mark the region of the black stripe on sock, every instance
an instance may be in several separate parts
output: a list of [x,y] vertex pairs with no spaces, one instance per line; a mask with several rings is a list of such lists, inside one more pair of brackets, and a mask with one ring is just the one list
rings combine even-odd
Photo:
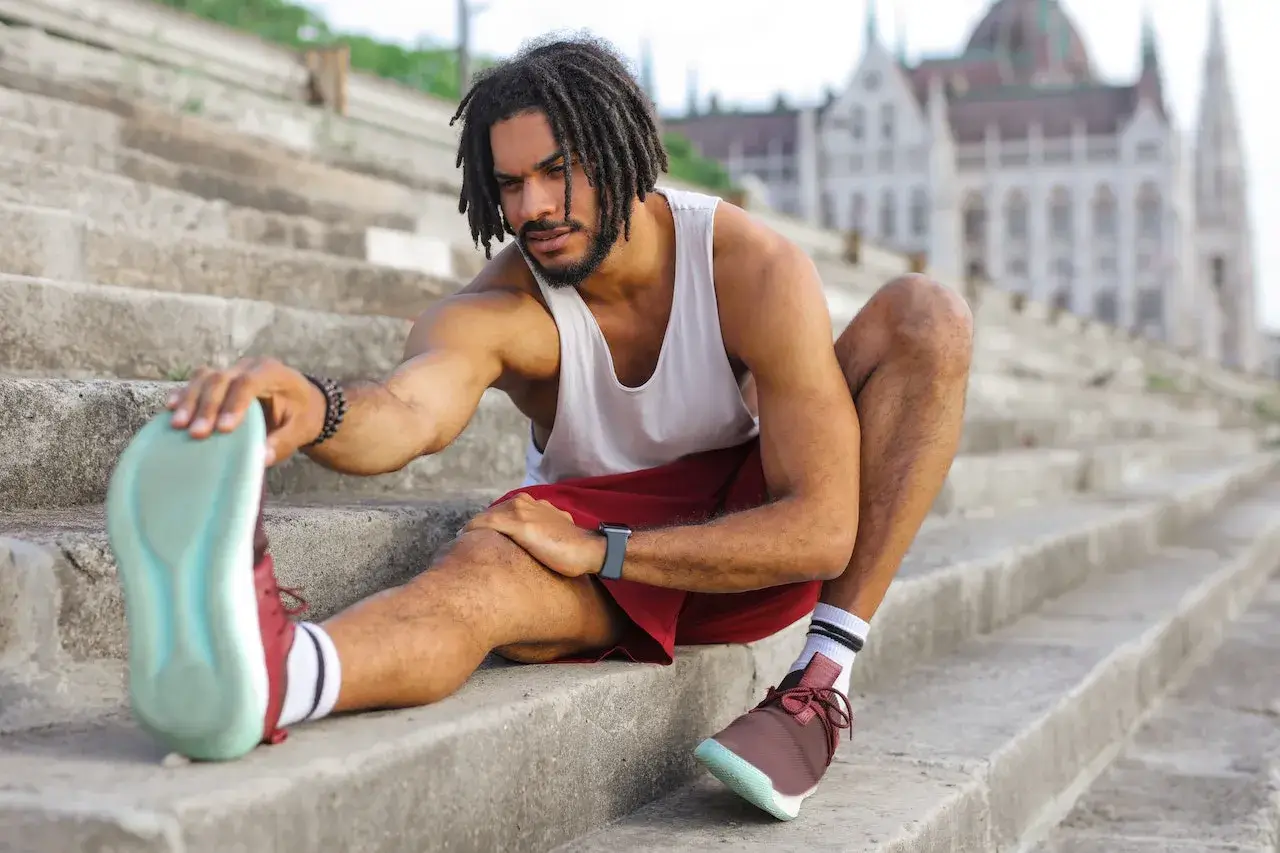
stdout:
[[308,635],[316,651],[318,665],[317,672],[317,679],[312,709],[303,720],[309,720],[314,716],[318,709],[323,696],[325,684],[325,657],[320,642],[314,633],[303,623],[298,623],[298,628]]
[[825,637],[841,644],[855,653],[860,652],[864,645],[864,640],[839,626],[824,620],[812,619],[808,633],[814,634]]

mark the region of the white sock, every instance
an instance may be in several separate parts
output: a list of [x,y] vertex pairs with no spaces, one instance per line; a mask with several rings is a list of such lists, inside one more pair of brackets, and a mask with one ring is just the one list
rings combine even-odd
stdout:
[[336,649],[331,639],[321,627],[313,623],[300,622],[296,624],[294,641],[287,657],[287,681],[285,698],[278,727],[283,728],[302,722],[317,720],[329,714],[336,703],[341,681],[341,670]]
[[848,696],[851,668],[856,656],[856,651],[848,645],[820,633],[813,633],[812,628],[816,622],[854,636],[860,649],[870,630],[869,624],[855,615],[833,606],[820,602],[816,606],[811,619],[811,631],[806,638],[806,643],[800,655],[790,668],[792,672],[806,668],[815,653],[821,653],[841,667],[841,671],[833,687]]

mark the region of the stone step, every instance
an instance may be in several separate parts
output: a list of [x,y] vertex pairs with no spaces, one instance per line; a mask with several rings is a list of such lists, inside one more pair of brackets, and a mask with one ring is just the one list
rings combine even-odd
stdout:
[[185,293],[260,300],[286,306],[339,313],[413,318],[434,300],[456,290],[455,280],[331,255],[191,237],[159,238],[95,226],[85,218],[62,210],[0,202],[0,272],[174,293]]
[[[282,585],[303,588],[312,612],[322,618],[357,600],[412,578],[427,566],[435,550],[451,538],[472,515],[502,493],[476,491],[443,493],[417,500],[352,502],[337,500],[269,502],[266,508],[267,528]],[[71,659],[122,658],[125,652],[123,604],[116,579],[115,560],[108,544],[102,506],[0,512],[0,537],[37,546],[54,572],[60,597],[58,625],[34,625],[36,636],[46,642],[56,637]],[[29,638],[10,639],[14,645],[37,649],[42,643]]]
[[[356,212],[331,223],[293,212],[307,209],[282,186],[283,200],[265,190],[261,181],[251,183],[251,192],[237,186],[246,179],[236,175],[208,174],[130,149],[107,148],[83,137],[0,118],[0,199],[68,210],[108,229],[135,230],[151,236],[219,238],[327,254],[448,276],[471,274],[478,268],[474,248],[463,243],[466,234],[454,200],[446,237],[415,231],[412,218],[372,217]],[[263,204],[265,209],[231,204],[228,198]],[[385,228],[387,221],[395,221],[401,228]]]
[[1173,691],[1138,729],[1116,759],[1091,785],[1049,837],[1035,848],[1037,853],[1275,853],[1280,835],[1280,731],[1275,722],[1280,713],[1280,683],[1264,674],[1275,672],[1280,656],[1280,580],[1273,577],[1250,608],[1233,624],[1226,627],[1221,645]]
[[[84,506],[104,501],[109,478],[119,456],[136,431],[162,408],[165,395],[176,383],[0,377],[0,507],[13,510]],[[413,462],[404,472],[376,477],[353,477],[335,474],[299,454],[268,470],[268,490],[271,495],[345,495],[371,498],[391,494],[418,498],[442,489],[491,489],[504,492],[519,485],[523,477],[527,422],[500,392],[490,390],[460,438],[442,452]]]
[[393,317],[328,313],[255,300],[91,284],[0,274],[0,315],[7,319],[0,327],[0,367],[12,373],[151,379],[180,379],[196,366],[227,366],[244,356],[276,356],[304,371],[344,378],[384,376],[402,360],[405,340],[412,323]]
[[[940,500],[939,510],[953,511],[999,500],[1009,502],[1061,486],[1114,482],[1115,474],[1159,462],[1159,454],[1224,454],[1246,451],[1257,440],[1248,431],[1224,432],[1155,410],[1135,419],[1082,409],[1045,408],[1037,413],[1008,417],[983,416],[974,405],[967,416],[952,487]],[[177,383],[157,382],[0,376],[0,507],[25,508],[77,506],[102,502],[114,463],[133,434],[162,407],[164,396]],[[489,390],[461,437],[442,453],[413,462],[401,472],[373,477],[348,477],[328,471],[300,456],[270,470],[267,486],[273,495],[336,493],[368,497],[423,494],[434,488],[512,488],[522,481],[528,422],[501,392]],[[1025,451],[1024,455],[994,458],[1008,451]],[[1053,448],[1069,448],[1062,453],[1036,452]],[[998,481],[986,482],[993,472],[1001,472]],[[966,454],[993,456],[970,460]],[[177,340],[175,351],[187,345]]]
[[[181,109],[172,111],[106,91],[100,86],[61,80],[55,75],[34,75],[7,61],[11,55],[0,58],[0,116],[80,141],[78,150],[91,149],[110,158],[98,166],[135,179],[213,199],[224,199],[235,205],[307,217],[330,224],[414,230],[421,207],[420,193],[388,182],[318,162],[256,136],[240,132]],[[0,29],[0,45],[12,38],[13,30]]]
[[[481,670],[457,696],[427,708],[332,719],[296,729],[288,742],[233,763],[173,767],[111,702],[99,699],[99,717],[60,724],[11,726],[0,752],[0,779],[19,779],[21,787],[0,793],[0,818],[33,849],[74,849],[108,837],[116,850],[466,850],[546,850],[621,817],[692,777],[691,746],[752,704],[795,655],[802,623],[758,645],[685,648],[671,668],[611,662],[593,666],[492,667]],[[1121,632],[1167,623],[1176,605],[1173,586],[1203,581],[1216,592],[1258,573],[1254,567],[1209,573],[1205,559],[1158,561],[1139,576],[1155,586],[1150,596],[1107,573],[1139,563],[1153,546],[1207,516],[1242,488],[1271,477],[1277,465],[1268,456],[1234,466],[1181,474],[1108,499],[1048,505],[997,519],[930,525],[917,541],[875,621],[877,641],[860,655],[854,685],[874,698],[862,701],[857,748],[873,754],[942,738],[931,758],[955,752],[956,710],[975,733],[970,750],[1009,732],[975,712],[990,705],[1004,723],[1024,712],[1036,688],[1058,697],[1090,655],[1110,651]],[[1101,600],[1110,607],[1098,620],[1143,602],[1129,619],[1089,627],[1092,645],[1048,654],[1043,644],[1076,636],[1065,624],[1055,635],[1024,627],[1048,622],[1032,615],[1010,630],[1031,635],[1031,641],[1011,642],[1010,631],[980,639],[1083,583],[1083,601]],[[855,774],[859,783],[875,777],[877,806],[902,809],[945,793],[970,805],[976,785],[954,770],[944,772],[887,759],[886,776]],[[1025,654],[996,675],[964,660],[928,668],[925,661],[956,649]],[[841,761],[808,814],[869,807],[839,793],[851,765]],[[63,694],[104,689],[119,672],[91,667],[58,683]],[[1083,734],[1105,737],[1130,709],[1108,705],[1124,693],[1095,701],[1120,719],[1088,717]],[[881,721],[885,697],[902,696],[901,683],[924,666],[931,678]],[[653,850],[681,839],[678,824],[647,827],[637,841]],[[700,818],[732,809],[721,792],[698,793]],[[25,708],[41,705],[29,671],[8,681],[28,691]],[[1274,500],[1251,524],[1275,526]],[[861,830],[871,825],[871,815],[840,824]],[[903,732],[889,745],[880,732],[895,726]],[[1186,598],[1196,616],[1208,597]],[[832,822],[814,819],[829,843]],[[284,584],[305,580],[282,568]],[[894,801],[903,784],[913,796]]]
[[236,241],[326,253],[359,260],[368,260],[367,228],[326,223],[307,217],[231,205],[220,197],[207,198],[153,183],[145,183],[114,173],[122,155],[86,145],[85,140],[8,120],[0,120],[0,200],[48,207],[74,213],[105,229],[136,231],[150,236],[171,238],[189,236]]
[[910,853],[941,850],[1016,850],[1082,773],[1109,754],[1203,645],[1210,644],[1275,571],[1280,543],[1280,488],[1273,481],[1266,489],[1183,531],[1167,547],[1099,574],[1018,621],[986,636],[959,643],[932,661],[899,672],[854,699],[855,728],[797,821],[786,825],[765,817],[707,776],[599,832],[557,848],[560,853],[625,850],[670,853],[699,850],[775,851],[780,849]]

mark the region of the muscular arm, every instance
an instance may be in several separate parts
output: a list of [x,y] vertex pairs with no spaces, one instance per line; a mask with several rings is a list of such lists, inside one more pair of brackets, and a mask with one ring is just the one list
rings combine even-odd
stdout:
[[460,434],[474,414],[485,390],[496,383],[508,369],[524,370],[536,354],[512,352],[513,344],[527,345],[534,335],[528,323],[548,322],[532,298],[519,292],[476,289],[450,297],[425,312],[415,323],[406,342],[405,359],[385,380],[344,384],[349,407],[340,430],[329,440],[305,451],[315,462],[347,474],[372,475],[397,471],[419,456],[440,452]]
[[628,546],[623,577],[652,585],[707,592],[737,592],[803,580],[828,579],[843,571],[852,553],[858,517],[860,433],[856,412],[833,349],[831,322],[821,284],[812,262],[794,245],[749,219],[742,211],[724,205],[717,215],[715,270],[724,338],[729,351],[744,362],[754,379],[761,421],[761,446],[764,471],[772,499],[767,505],[724,516],[709,523],[636,532]]

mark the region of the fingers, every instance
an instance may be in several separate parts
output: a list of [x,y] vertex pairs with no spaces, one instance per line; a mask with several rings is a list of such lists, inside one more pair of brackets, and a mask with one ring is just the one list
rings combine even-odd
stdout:
[[207,437],[216,429],[227,433],[238,427],[253,400],[271,391],[273,363],[266,360],[245,359],[228,369],[199,368],[187,385],[172,392],[166,402],[166,407],[174,411],[170,423],[176,428],[185,429],[195,438]]
[[481,529],[493,530],[515,538],[531,525],[550,520],[563,521],[571,524],[575,523],[572,515],[547,501],[535,499],[523,492],[510,499],[487,509],[473,518],[462,528],[463,532]]

